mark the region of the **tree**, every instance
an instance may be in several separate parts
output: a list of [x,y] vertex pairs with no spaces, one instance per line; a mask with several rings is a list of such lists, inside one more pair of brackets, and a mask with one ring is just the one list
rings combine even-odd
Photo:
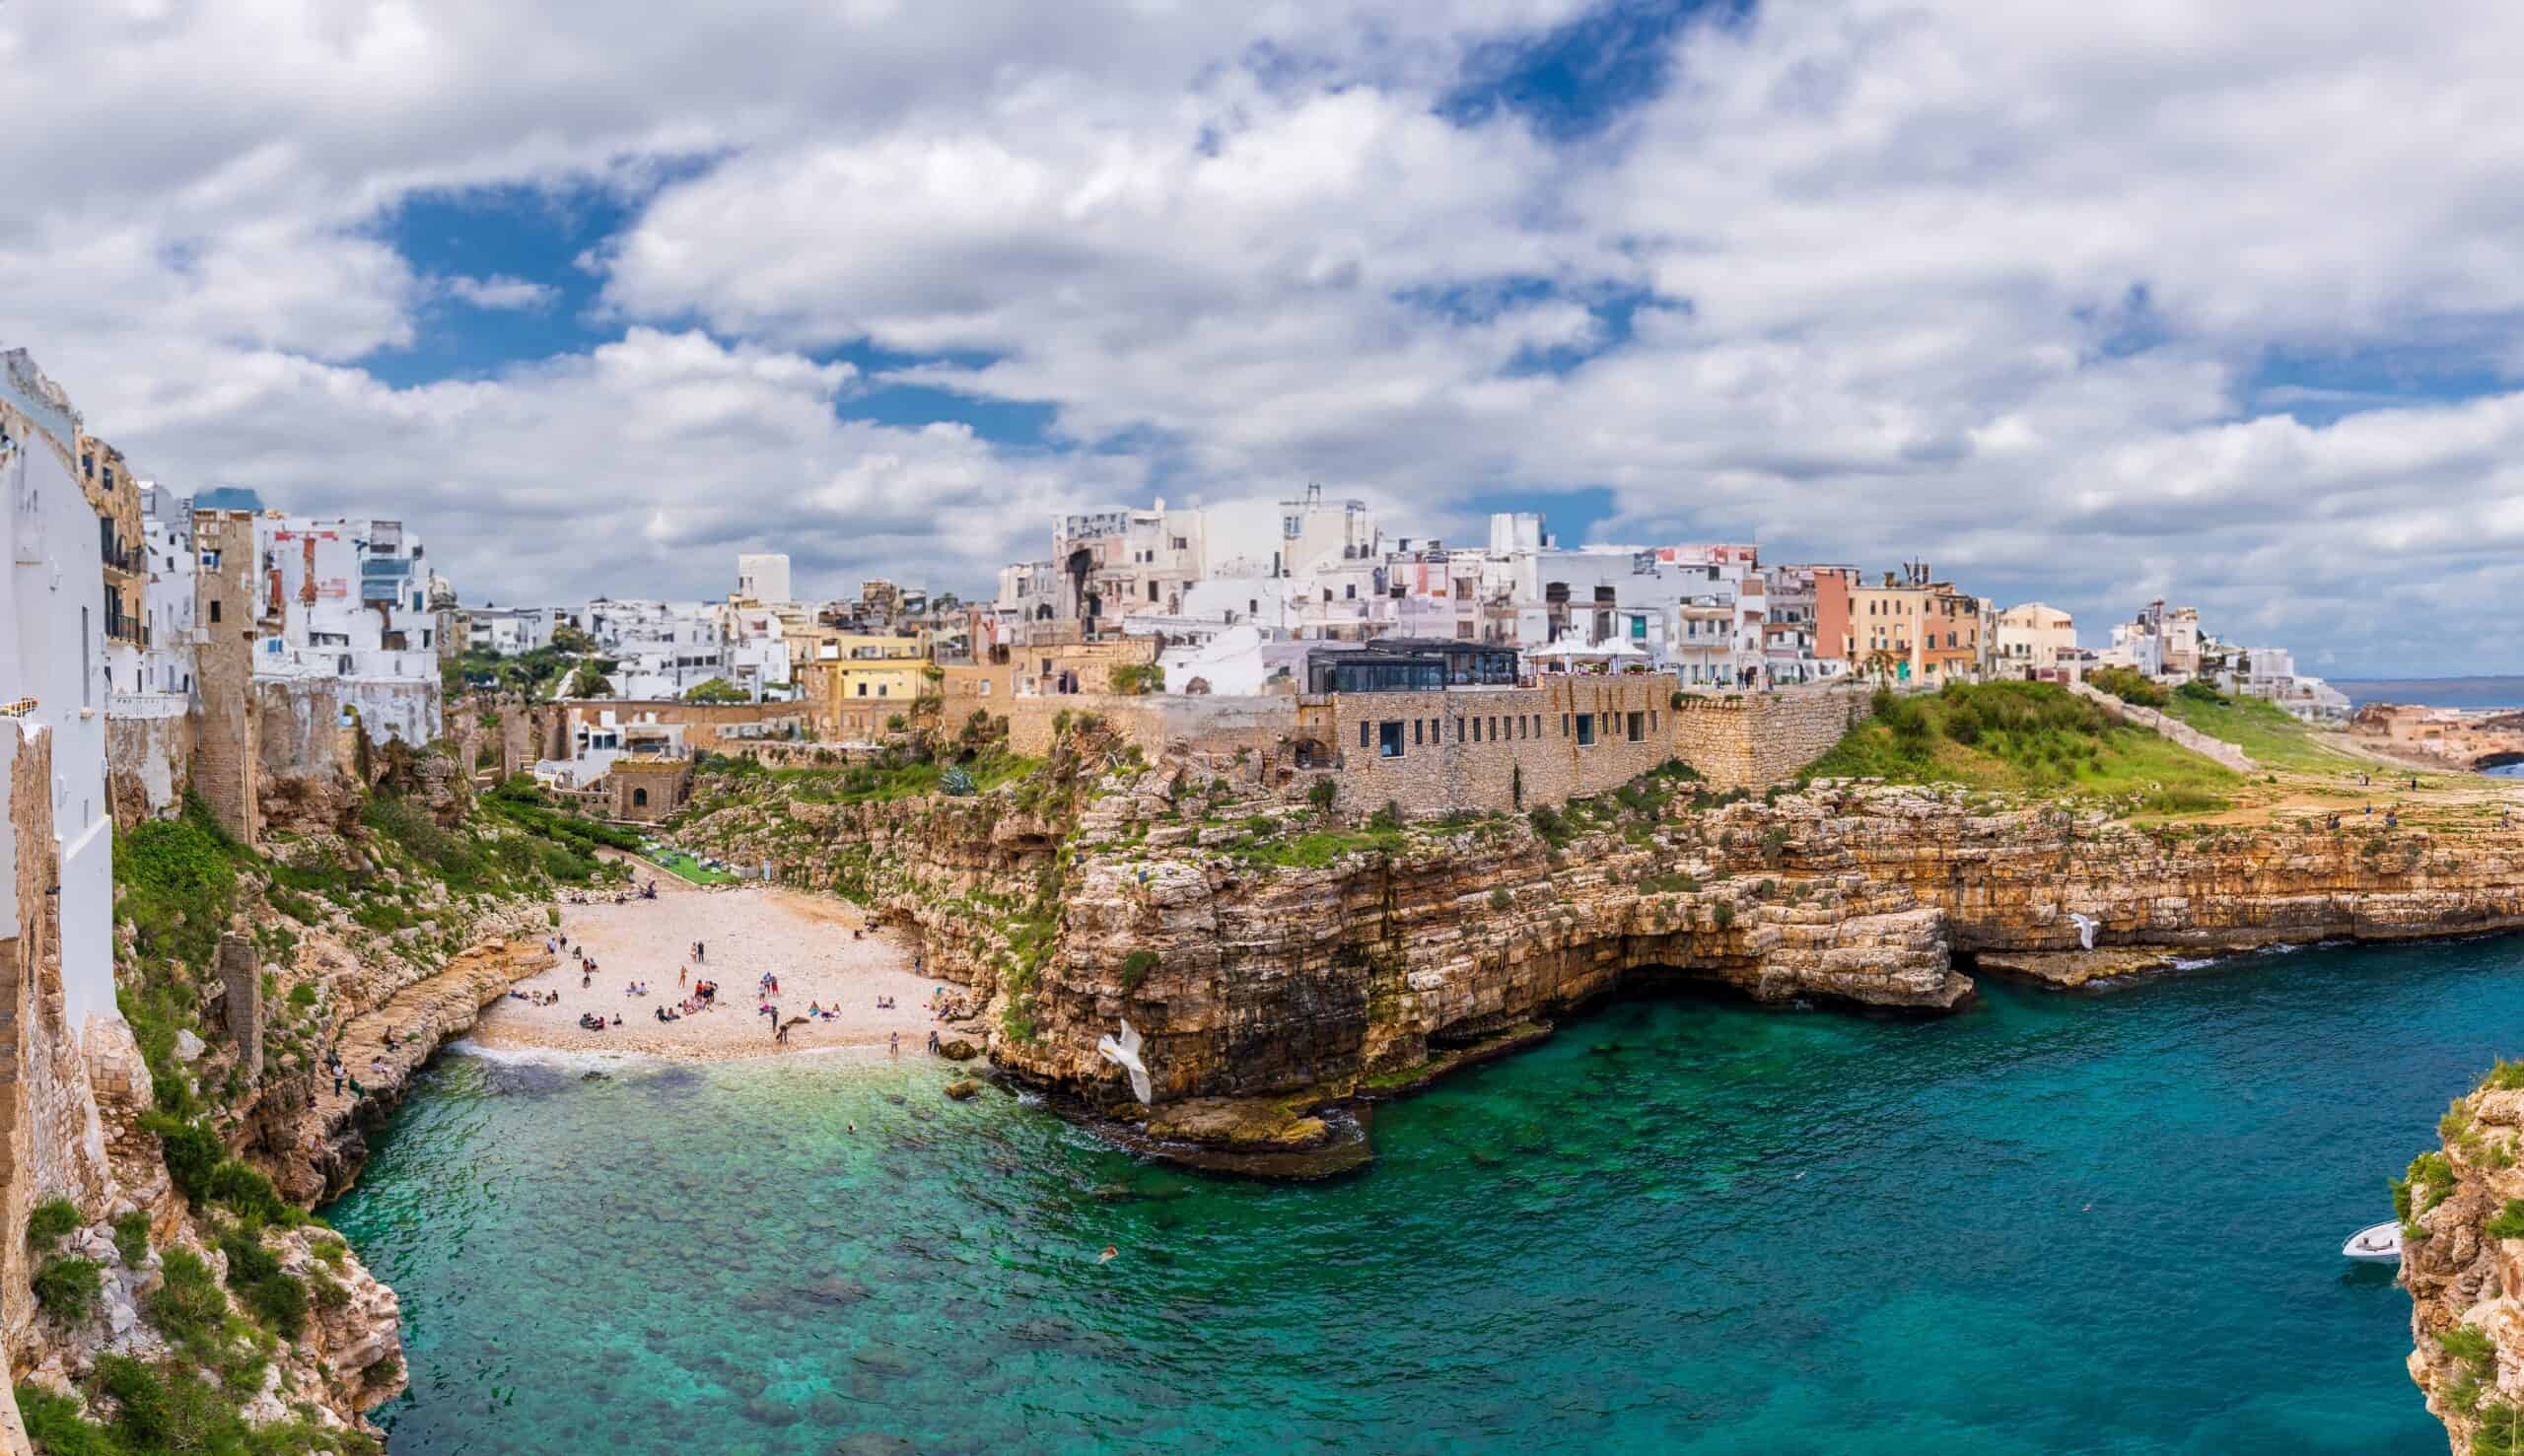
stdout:
[[581,654],[593,652],[596,647],[594,640],[583,630],[564,624],[555,627],[550,645],[559,652]]
[[687,690],[683,695],[683,702],[703,704],[739,704],[749,701],[747,693],[722,677],[713,677]]
[[615,696],[615,688],[596,663],[588,662],[580,665],[570,679],[563,696],[575,698],[601,698]]

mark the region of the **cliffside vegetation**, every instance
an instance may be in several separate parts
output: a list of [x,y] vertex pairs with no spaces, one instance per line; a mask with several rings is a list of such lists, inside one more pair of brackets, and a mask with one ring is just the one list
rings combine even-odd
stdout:
[[2256,762],[2270,768],[2335,776],[2368,764],[2327,740],[2340,735],[2327,734],[2264,699],[2221,695],[2204,683],[2189,683],[2172,693],[2164,712],[2200,731],[2239,747]]
[[[349,800],[342,821],[270,832],[260,853],[228,834],[200,798],[188,797],[177,815],[116,832],[117,1000],[151,1075],[154,1102],[137,1129],[153,1136],[184,1215],[176,1236],[153,1252],[147,1212],[73,1232],[106,1211],[46,1207],[32,1229],[39,1305],[66,1347],[83,1342],[98,1354],[73,1366],[75,1394],[27,1383],[20,1404],[39,1448],[58,1453],[375,1451],[373,1438],[317,1420],[331,1382],[315,1325],[371,1283],[344,1246],[230,1146],[269,1093],[303,1099],[339,1025],[355,1011],[322,967],[356,963],[363,977],[403,966],[421,974],[464,946],[485,915],[562,882],[620,872],[594,861],[593,848],[631,836],[549,809],[526,795],[473,800],[430,755],[405,755],[428,773],[388,773],[384,786]],[[235,926],[250,933],[258,958],[263,1066],[257,1077],[242,1062],[218,966],[222,934]],[[372,1349],[342,1376],[381,1371],[371,1394],[390,1393],[400,1368]],[[105,1342],[100,1298],[118,1300],[134,1340]],[[306,947],[320,939],[331,948],[311,960]]]
[[1978,790],[2131,800],[2140,812],[2170,815],[2221,809],[2242,777],[2141,728],[2120,725],[2095,705],[2050,683],[2000,682],[1949,685],[1935,694],[1904,696],[1879,688],[1870,717],[1807,771],[1813,777],[1878,778],[1897,783],[1953,782]]

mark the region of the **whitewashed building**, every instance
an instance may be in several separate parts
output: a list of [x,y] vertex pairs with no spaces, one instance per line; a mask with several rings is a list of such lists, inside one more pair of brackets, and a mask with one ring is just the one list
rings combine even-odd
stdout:
[[354,710],[370,737],[425,745],[443,731],[439,650],[440,613],[431,601],[425,547],[400,521],[367,519],[321,519],[267,512],[255,518],[258,609],[263,622],[277,621],[280,630],[262,632],[254,642],[253,674],[257,680],[330,681],[342,706]]
[[[0,496],[6,497],[6,618],[0,621],[0,938],[18,937],[31,920],[47,917],[58,928],[64,1021],[86,1044],[91,1020],[117,1021],[112,961],[112,827],[105,773],[105,600],[100,520],[83,494],[75,461],[82,422],[66,397],[21,349],[0,355]],[[49,904],[18,902],[17,843],[5,812],[19,753],[49,746],[51,814],[58,858],[58,886]]]

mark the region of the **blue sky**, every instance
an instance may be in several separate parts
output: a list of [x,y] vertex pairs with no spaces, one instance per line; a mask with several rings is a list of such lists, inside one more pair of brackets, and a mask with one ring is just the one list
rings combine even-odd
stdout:
[[171,485],[245,485],[290,508],[389,513],[419,523],[468,598],[722,592],[738,550],[788,549],[808,589],[840,593],[874,574],[986,590],[999,564],[1040,551],[1053,513],[1097,504],[1276,495],[1313,481],[1374,502],[1389,533],[1480,540],[1489,511],[1543,510],[1564,540],[1757,539],[1772,558],[1932,563],[1992,595],[2069,607],[2090,636],[2154,595],[2197,602],[2214,628],[2340,673],[2524,668],[2524,648],[2410,630],[2524,589],[2519,259],[2508,205],[2524,171],[2523,24],[2511,6],[2457,0],[2419,15],[2374,0],[2062,10],[1962,0],[1817,0],[1793,8],[1581,0],[1300,0],[1265,9],[969,0],[925,7],[753,1],[623,21],[596,0],[449,0],[420,11],[351,0],[316,23],[283,0],[139,13],[108,7],[0,10],[0,44],[87,79],[48,103],[0,98],[57,145],[0,157],[0,181],[31,204],[0,220],[0,338],[34,347],[103,432]]

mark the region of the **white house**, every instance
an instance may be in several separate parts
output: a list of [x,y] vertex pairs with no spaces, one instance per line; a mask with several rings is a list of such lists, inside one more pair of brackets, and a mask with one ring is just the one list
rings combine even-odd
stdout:
[[105,610],[100,520],[83,495],[75,462],[82,421],[67,399],[21,349],[0,355],[0,495],[6,496],[6,620],[0,620],[0,811],[4,811],[16,756],[49,738],[52,818],[59,864],[55,905],[18,903],[15,838],[0,827],[0,937],[19,936],[31,919],[49,916],[58,929],[65,1024],[85,1043],[91,1019],[117,1021],[112,963],[112,826],[105,784]]

